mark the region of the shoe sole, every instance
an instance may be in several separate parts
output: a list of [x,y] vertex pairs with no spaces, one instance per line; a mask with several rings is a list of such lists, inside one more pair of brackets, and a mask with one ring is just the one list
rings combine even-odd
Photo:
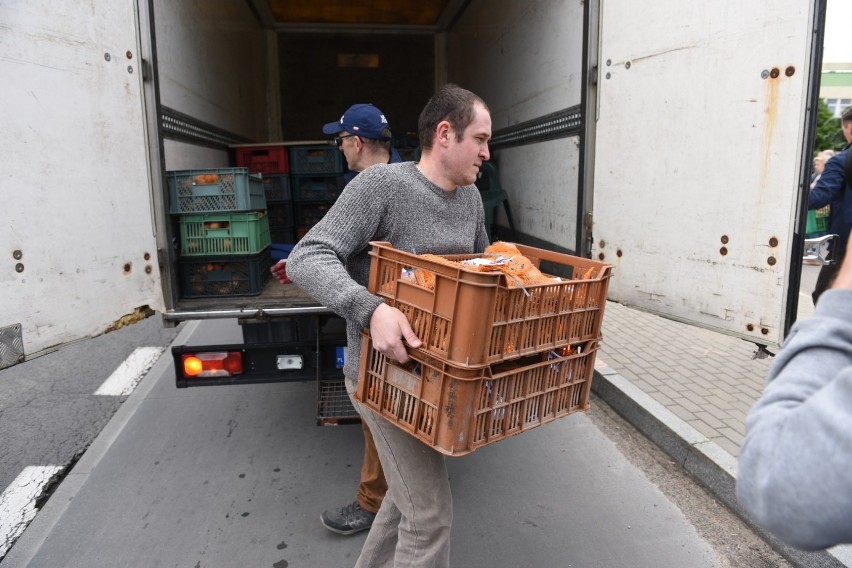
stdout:
[[321,514],[320,520],[323,526],[328,530],[335,533],[340,535],[347,536],[361,532],[369,529],[371,525],[363,528],[355,529],[344,530],[336,528],[327,524],[325,520]]

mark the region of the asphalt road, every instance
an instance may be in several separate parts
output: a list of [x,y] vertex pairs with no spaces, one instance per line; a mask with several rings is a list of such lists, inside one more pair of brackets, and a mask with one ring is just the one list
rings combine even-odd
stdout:
[[812,315],[814,307],[811,294],[815,286],[818,274],[821,267],[820,265],[806,264],[802,267],[801,277],[799,299],[797,314],[798,319]]
[[95,395],[98,389],[138,347],[153,347],[165,349],[178,332],[180,328],[164,328],[160,317],[155,316],[108,334],[67,345],[56,351],[0,371],[0,491],[7,487],[26,467],[51,465],[64,469],[70,467],[89,446],[128,396]]
[[[129,398],[128,394],[101,394],[105,381],[116,374],[124,362],[139,349],[165,350],[181,328],[165,328],[156,316],[112,333],[73,344],[18,366],[0,371],[0,476],[0,491],[7,488],[0,498],[0,559],[5,554],[30,519],[19,515],[7,493],[16,484],[32,485],[33,477],[43,476],[32,498],[40,508],[56,487],[75,467],[79,460]],[[677,479],[678,470],[665,456],[634,431],[625,446],[618,434],[633,430],[600,401],[596,401],[593,410],[581,418],[566,420],[589,420],[608,436],[630,462],[652,477],[659,490],[678,503],[678,496],[694,494],[695,484],[687,478],[673,486],[682,488],[670,493],[668,480]],[[727,527],[737,525],[732,517],[717,530],[701,532],[702,537],[709,540],[723,561],[732,550],[743,549],[735,543],[741,536],[751,534],[745,527],[735,532],[737,538],[727,539]],[[809,316],[814,309],[809,297],[820,267],[805,264],[802,274],[798,313],[800,318]],[[769,563],[735,562],[731,566],[784,566],[759,539],[750,548],[761,558],[776,558]],[[302,385],[300,411],[313,410],[315,403],[315,386]],[[706,521],[704,513],[691,517],[692,501],[688,498],[684,505],[677,505],[699,532]],[[297,386],[247,386],[248,394],[285,391]],[[331,429],[332,432],[345,432],[347,446],[358,445],[360,437],[349,428]],[[320,508],[347,501],[348,483],[340,498],[324,504]],[[213,343],[221,341],[222,326],[213,324]],[[234,334],[234,326],[220,321],[225,327],[224,338]],[[706,507],[718,506],[713,499],[706,496]],[[645,449],[638,453],[631,450],[641,443]],[[346,469],[357,468],[357,456]],[[289,392],[285,395],[288,400],[294,395]],[[466,461],[479,459],[477,454]],[[648,461],[647,456],[658,456]]]
[[[365,536],[339,537],[323,529],[318,519],[321,510],[353,499],[363,446],[358,426],[319,427],[315,420],[315,385],[304,383],[176,389],[168,358],[162,358],[123,404],[55,491],[0,565],[4,568],[151,566],[222,567],[242,566],[321,567],[353,565]],[[567,417],[448,462],[456,504],[452,554],[455,567],[697,567],[788,566],[785,562],[726,509],[683,474],[682,470],[596,398],[591,411]],[[239,330],[232,321],[187,325],[186,342],[215,343],[239,340]]]

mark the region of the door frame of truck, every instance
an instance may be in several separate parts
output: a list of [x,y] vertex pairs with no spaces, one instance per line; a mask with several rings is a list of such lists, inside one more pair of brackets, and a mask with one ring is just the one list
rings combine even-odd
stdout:
[[[758,345],[761,350],[767,347],[778,347],[795,321],[798,307],[807,206],[808,185],[816,124],[826,5],[826,0],[813,0],[808,13],[811,19],[808,26],[812,33],[809,39],[810,50],[807,54],[808,74],[804,81],[806,87],[802,102],[804,121],[800,129],[803,142],[800,147],[795,208],[792,233],[787,246],[789,261],[786,293],[784,298],[783,319],[778,341],[761,337],[760,333],[727,331],[722,327],[716,327],[692,320],[688,317],[682,318],[646,307],[634,306],[683,322],[740,337]],[[581,144],[581,163],[577,229],[578,255],[587,256],[598,253],[593,215],[596,195],[595,186],[596,143],[598,131],[597,120],[600,112],[599,83],[604,75],[601,71],[602,43],[601,35],[603,0],[593,0],[585,3],[584,53],[586,85],[583,95],[583,122]],[[621,66],[622,74],[627,75]],[[758,332],[766,333],[765,328]]]

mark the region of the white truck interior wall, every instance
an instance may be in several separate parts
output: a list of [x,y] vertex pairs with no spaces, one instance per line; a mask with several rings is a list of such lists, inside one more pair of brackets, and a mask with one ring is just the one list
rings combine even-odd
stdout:
[[[161,310],[159,277],[152,219],[137,29],[133,2],[90,1],[83,8],[75,0],[3,3],[2,19],[8,23],[0,34],[0,131],[0,155],[5,156],[0,182],[0,241],[7,259],[0,277],[0,327],[21,323],[25,353],[28,357],[52,346],[102,332],[111,323],[143,304]],[[20,259],[13,258],[13,251],[20,251]]]
[[593,258],[600,254],[617,266],[609,287],[610,299],[768,344],[781,343],[792,236],[799,185],[812,21],[809,10],[814,4],[792,0],[766,0],[749,4],[731,0],[707,3],[643,3],[641,8],[629,0],[608,0],[602,4],[600,70],[598,81],[599,113],[596,126]]
[[182,170],[231,167],[230,158],[228,151],[166,139],[164,143],[165,164],[166,170]]
[[[456,82],[480,95],[491,108],[494,131],[580,104],[582,80],[583,1],[578,0],[540,0],[533,2],[519,2],[511,0],[473,0],[447,37],[447,72],[449,81]],[[522,146],[497,152],[493,158],[499,169],[502,183],[508,192],[516,229],[531,236],[573,249],[575,239],[578,155],[576,142],[567,139]],[[501,212],[497,222],[506,225],[505,218]]]
[[[161,103],[165,106],[222,129],[253,140],[268,140],[267,105],[267,35],[260,26],[246,2],[227,0],[157,0],[154,7]],[[169,151],[188,151],[188,144],[167,146],[166,163],[197,163],[197,156],[170,156]],[[216,155],[210,154],[211,168]]]
[[[579,137],[572,137],[509,148],[499,151],[499,168],[502,185],[509,195],[515,230],[570,250],[576,250],[577,193],[579,169]],[[504,211],[501,206],[498,210],[497,224],[508,227]]]

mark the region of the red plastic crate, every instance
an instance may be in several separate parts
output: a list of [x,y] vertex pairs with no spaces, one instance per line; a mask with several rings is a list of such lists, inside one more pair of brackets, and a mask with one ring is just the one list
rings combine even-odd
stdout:
[[574,354],[543,353],[507,362],[476,368],[459,367],[415,349],[408,350],[412,361],[406,364],[397,363],[373,349],[369,335],[364,333],[359,380],[356,399],[394,424],[441,453],[451,456],[465,455],[479,448],[590,407],[589,396],[598,341],[594,340],[577,345]]
[[[386,303],[401,310],[429,353],[459,366],[479,366],[561,347],[580,341],[596,339],[600,334],[612,265],[597,261],[517,244],[520,252],[536,264],[546,260],[573,278],[522,287],[510,287],[504,274],[497,272],[482,272],[444,264],[396,249],[386,242],[372,242],[369,291],[384,298]],[[434,290],[421,286],[413,279],[403,277],[403,273],[420,268],[435,274]],[[457,261],[480,257],[484,254],[446,255],[446,259]],[[572,279],[590,269],[594,272],[589,279]]]
[[258,146],[238,147],[234,149],[235,162],[237,167],[246,167],[252,173],[289,173],[289,153],[287,147],[282,145],[271,145],[267,146]]

